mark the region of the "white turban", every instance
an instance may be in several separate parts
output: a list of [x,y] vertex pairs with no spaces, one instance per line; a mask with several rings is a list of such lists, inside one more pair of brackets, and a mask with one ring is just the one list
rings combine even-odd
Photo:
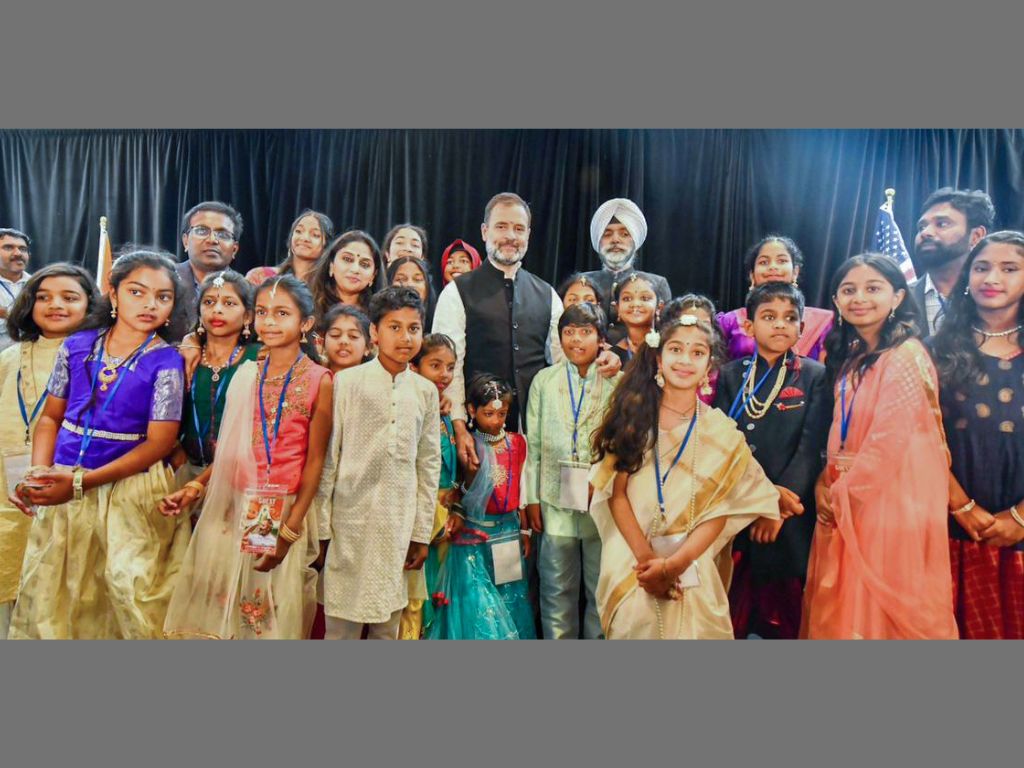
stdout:
[[605,230],[613,217],[626,227],[633,239],[635,250],[639,250],[646,238],[648,229],[646,220],[640,208],[631,200],[624,198],[616,198],[607,201],[598,208],[591,221],[590,230],[592,244],[594,251],[600,253],[600,241]]

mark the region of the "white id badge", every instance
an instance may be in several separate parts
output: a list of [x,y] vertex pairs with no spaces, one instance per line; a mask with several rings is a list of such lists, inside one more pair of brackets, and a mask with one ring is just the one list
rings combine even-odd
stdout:
[[560,484],[559,505],[562,509],[583,512],[587,512],[589,491],[588,484],[589,464],[567,460],[559,461],[560,477]]
[[519,536],[517,532],[513,537],[504,537],[490,542],[491,551],[494,570],[494,580],[495,586],[520,580],[522,580],[523,574]]
[[[651,537],[652,548],[658,557],[667,558],[676,552],[688,537],[686,532],[676,534]],[[679,577],[680,587],[687,588],[700,586],[700,577],[696,561]]]
[[245,493],[245,506],[239,523],[244,531],[241,543],[241,551],[254,554],[270,554],[276,552],[277,542],[285,504],[287,489],[281,486],[268,485],[248,488]]
[[830,482],[834,482],[839,479],[842,475],[851,469],[857,456],[856,452],[839,450],[827,452],[827,463],[829,474]]

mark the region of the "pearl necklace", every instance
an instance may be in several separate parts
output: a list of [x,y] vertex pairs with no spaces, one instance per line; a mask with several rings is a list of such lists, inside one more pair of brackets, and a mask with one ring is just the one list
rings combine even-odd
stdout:
[[484,442],[491,445],[494,445],[505,440],[506,435],[506,431],[503,427],[497,434],[493,435],[482,432],[479,433]]
[[780,365],[778,374],[772,389],[764,401],[758,400],[754,393],[756,376],[757,356],[755,355],[751,362],[751,372],[747,379],[745,390],[747,400],[744,410],[749,417],[754,420],[759,420],[767,413],[781,390],[787,373],[787,360],[785,355]]
[[992,338],[1005,338],[1024,329],[1024,325],[1019,325],[1014,328],[999,332],[989,332],[972,326],[972,329],[983,337],[983,344]]

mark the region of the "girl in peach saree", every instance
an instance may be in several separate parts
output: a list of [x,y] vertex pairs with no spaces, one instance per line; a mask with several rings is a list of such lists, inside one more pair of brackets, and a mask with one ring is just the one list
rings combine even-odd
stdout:
[[906,280],[893,260],[871,253],[846,260],[833,279],[832,294],[842,320],[827,339],[827,363],[835,384],[835,413],[829,438],[827,466],[816,486],[818,521],[811,550],[805,594],[801,637],[824,639],[954,639],[958,636],[952,608],[952,587],[947,539],[948,471],[949,461],[938,403],[936,373],[924,348],[917,338],[917,310],[908,294]]

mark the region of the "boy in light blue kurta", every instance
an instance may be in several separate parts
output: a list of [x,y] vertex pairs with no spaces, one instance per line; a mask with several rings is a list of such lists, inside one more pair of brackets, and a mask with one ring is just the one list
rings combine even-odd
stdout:
[[598,374],[595,362],[606,333],[606,321],[601,308],[586,302],[566,309],[559,322],[560,341],[567,361],[542,369],[532,383],[527,412],[527,468],[526,499],[531,528],[542,532],[537,560],[540,583],[540,611],[544,639],[580,638],[579,614],[581,581],[585,589],[586,605],[582,638],[601,638],[600,623],[594,594],[599,574],[601,543],[595,525],[586,510],[589,502],[586,477],[591,459],[591,437],[601,422],[619,376],[607,380]]

